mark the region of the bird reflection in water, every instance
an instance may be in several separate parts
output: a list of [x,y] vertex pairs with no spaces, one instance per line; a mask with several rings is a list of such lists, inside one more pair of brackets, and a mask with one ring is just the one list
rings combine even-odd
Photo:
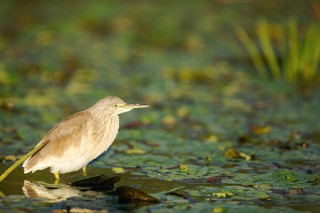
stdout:
[[25,196],[29,198],[42,198],[47,199],[48,202],[57,202],[65,200],[68,198],[81,196],[81,191],[74,188],[68,185],[64,184],[57,184],[59,185],[54,184],[54,185],[39,181],[40,182],[32,182],[25,180],[24,183],[24,187],[23,185],[22,190]]

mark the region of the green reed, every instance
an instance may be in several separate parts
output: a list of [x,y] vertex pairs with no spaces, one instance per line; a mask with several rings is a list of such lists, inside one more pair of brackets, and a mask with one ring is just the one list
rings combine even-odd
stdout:
[[256,38],[251,38],[246,30],[241,27],[237,28],[236,31],[238,37],[248,52],[253,63],[257,70],[258,74],[262,77],[266,77],[270,76],[275,79],[282,79],[289,82],[298,83],[309,83],[315,80],[319,75],[320,47],[320,27],[316,24],[310,24],[302,29],[299,28],[295,20],[291,20],[284,26],[281,25],[268,23],[265,19],[262,19],[257,22],[255,29]]

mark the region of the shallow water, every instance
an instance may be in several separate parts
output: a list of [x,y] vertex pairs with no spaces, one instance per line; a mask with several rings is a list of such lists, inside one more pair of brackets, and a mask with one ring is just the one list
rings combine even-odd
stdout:
[[[149,193],[157,193],[163,191],[168,191],[177,187],[187,185],[184,183],[169,181],[165,181],[158,179],[147,177],[132,175],[129,173],[124,173],[116,174],[110,169],[101,168],[87,167],[87,176],[89,177],[98,175],[103,174],[113,176],[120,176],[121,180],[115,186],[125,186],[127,185],[136,187],[145,191]],[[49,172],[49,170],[38,171],[34,173],[24,174],[22,168],[18,168],[11,173],[5,180],[1,182],[0,186],[0,190],[6,195],[23,195],[22,188],[25,180],[33,182],[37,181],[41,181],[45,182],[49,184],[55,184],[55,179],[53,174]],[[74,172],[65,174],[61,174],[59,182],[61,184],[69,184],[72,182],[83,178],[82,170],[77,172]],[[2,172],[6,169],[2,164],[0,170]],[[196,184],[186,184],[191,186]]]

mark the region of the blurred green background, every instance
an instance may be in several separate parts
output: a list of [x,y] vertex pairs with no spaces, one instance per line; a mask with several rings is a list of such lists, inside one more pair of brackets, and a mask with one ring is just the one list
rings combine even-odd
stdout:
[[[249,30],[253,29],[258,18],[265,17],[271,22],[286,23],[292,18],[297,19],[300,27],[319,20],[311,5],[316,5],[317,1],[258,1],[152,1],[100,1],[96,2],[78,1],[59,2],[53,1],[31,1],[2,1],[1,6],[1,72],[1,99],[3,103],[10,101],[15,104],[20,103],[39,106],[51,106],[55,103],[72,105],[80,109],[106,95],[117,95],[127,100],[142,100],[150,102],[168,102],[177,96],[190,96],[188,81],[192,83],[207,83],[208,89],[213,85],[214,78],[219,78],[226,70],[225,66],[230,66],[231,74],[240,70],[248,71],[241,66],[248,64],[249,56],[241,45],[234,31],[239,26]],[[177,90],[184,94],[175,94]],[[201,96],[200,92],[195,96]]]
[[[315,36],[319,34],[320,2],[315,0],[256,1],[252,0],[178,1],[171,0],[137,1],[100,0],[96,1],[74,0],[66,1],[38,0],[16,1],[0,1],[0,138],[1,158],[5,166],[9,165],[7,155],[19,156],[28,152],[55,123],[72,113],[87,108],[104,96],[117,96],[130,103],[148,103],[152,108],[132,112],[121,116],[121,128],[116,142],[107,155],[92,165],[105,168],[142,166],[139,175],[155,178],[154,167],[168,167],[176,165],[188,165],[208,168],[213,165],[195,161],[203,158],[226,163],[229,159],[223,155],[230,148],[235,148],[252,154],[256,152],[258,163],[269,164],[278,159],[285,165],[292,155],[304,168],[306,161],[315,166],[319,156],[319,115],[319,59],[317,39],[313,39],[308,48],[315,53],[310,54],[316,64],[315,73],[305,81],[300,75],[292,81],[285,78],[285,72],[279,76],[272,74],[269,59],[279,65],[296,63],[300,55],[289,57],[283,54],[289,40],[289,56],[294,47],[306,43],[308,26],[315,26]],[[266,20],[269,26],[267,35],[272,43],[274,50],[266,54],[264,47],[257,34],[257,24],[260,20]],[[254,63],[257,59],[248,53],[248,44],[239,38],[239,28],[247,32],[256,48],[262,63],[261,67],[266,70],[263,75]],[[299,39],[283,37],[291,20],[295,20]],[[187,178],[185,173],[171,175],[169,170],[160,171],[161,179],[179,180]],[[193,178],[210,177],[213,173],[207,170]],[[126,151],[137,148],[142,155],[131,155]],[[297,165],[290,164],[285,168],[294,169]],[[43,173],[41,179],[50,173]],[[238,162],[249,167],[248,163]],[[237,170],[228,172],[236,174]]]

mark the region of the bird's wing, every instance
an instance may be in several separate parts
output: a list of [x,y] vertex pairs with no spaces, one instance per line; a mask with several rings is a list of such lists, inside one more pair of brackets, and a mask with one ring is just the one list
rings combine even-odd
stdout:
[[[79,149],[81,148],[81,144],[83,137],[88,137],[91,130],[88,126],[94,119],[89,112],[83,111],[74,114],[66,118],[62,121],[54,126],[43,138],[38,145],[42,143],[48,143],[41,150],[26,160],[23,165],[25,172],[34,171],[38,169],[32,169],[40,163],[44,168],[47,160],[54,158],[58,159],[70,152],[71,149],[73,153],[79,153]],[[50,164],[51,162],[47,162]]]

